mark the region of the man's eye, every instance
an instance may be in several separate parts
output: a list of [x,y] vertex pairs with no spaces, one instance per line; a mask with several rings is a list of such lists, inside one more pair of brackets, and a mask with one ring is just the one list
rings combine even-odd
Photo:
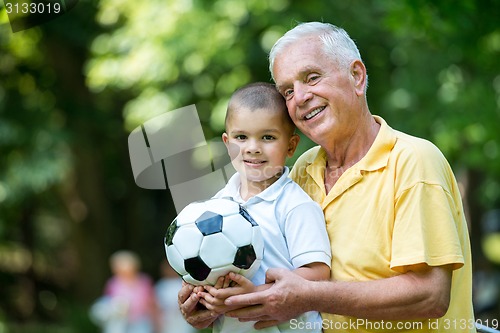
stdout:
[[289,99],[292,95],[293,97],[293,91],[294,93],[293,89],[288,89],[283,92],[283,96],[287,99]]
[[312,74],[308,76],[307,81],[309,83],[313,82],[319,79],[320,77],[320,76],[316,74]]

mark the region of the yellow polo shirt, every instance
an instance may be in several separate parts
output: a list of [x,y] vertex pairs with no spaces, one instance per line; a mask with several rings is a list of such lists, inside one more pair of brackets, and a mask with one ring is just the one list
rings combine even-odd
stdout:
[[387,278],[404,273],[415,265],[424,263],[430,266],[453,264],[453,273],[450,306],[445,316],[441,318],[416,321],[371,321],[323,313],[323,325],[326,332],[455,332],[475,332],[472,302],[472,269],[469,237],[460,194],[454,175],[447,161],[438,148],[428,141],[391,129],[382,118],[374,116],[381,128],[370,150],[359,162],[345,171],[327,195],[325,191],[324,176],[326,161],[325,151],[318,146],[304,153],[296,162],[290,175],[323,209],[332,250],[331,279],[342,281],[366,281]]

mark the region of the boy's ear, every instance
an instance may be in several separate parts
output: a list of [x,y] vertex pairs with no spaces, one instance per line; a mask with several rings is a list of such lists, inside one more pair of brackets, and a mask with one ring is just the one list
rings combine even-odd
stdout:
[[300,136],[299,135],[294,133],[290,138],[289,141],[288,150],[287,155],[289,158],[293,156],[295,152],[297,147],[300,140]]
[[226,132],[225,131],[222,135],[222,140],[226,146],[227,147],[229,142],[229,138]]

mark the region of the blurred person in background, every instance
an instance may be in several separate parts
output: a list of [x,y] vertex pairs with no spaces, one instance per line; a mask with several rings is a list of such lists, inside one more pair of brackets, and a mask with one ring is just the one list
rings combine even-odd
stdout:
[[182,280],[169,264],[166,260],[161,262],[160,269],[161,277],[157,282],[155,286],[155,292],[160,311],[160,333],[194,333],[198,331],[186,322],[181,313],[178,306],[178,299],[177,294],[182,285]]
[[130,251],[121,250],[113,254],[110,258],[110,267],[113,275],[107,282],[104,291],[104,295],[95,302],[90,311],[91,317],[98,325],[102,327],[103,333],[152,333],[156,331],[157,323],[157,307],[154,292],[153,281],[145,274],[140,272],[140,259],[136,254]]

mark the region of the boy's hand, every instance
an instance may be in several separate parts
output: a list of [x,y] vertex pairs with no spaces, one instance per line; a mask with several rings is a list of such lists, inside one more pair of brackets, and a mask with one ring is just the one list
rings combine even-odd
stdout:
[[227,297],[237,295],[249,293],[257,290],[255,285],[248,279],[241,275],[232,272],[227,275],[218,279],[216,285],[212,286],[205,286],[206,292],[198,292],[198,296],[200,299],[200,303],[204,305],[208,310],[213,311],[214,314],[222,314],[228,311],[234,310],[240,307],[238,307],[225,305],[224,302]]
[[194,327],[198,329],[209,327],[218,316],[213,312],[206,309],[202,309],[200,299],[197,294],[202,290],[202,287],[196,287],[192,285],[188,284],[183,281],[182,283],[182,287],[178,294],[178,300],[179,308],[183,316],[188,323]]
[[250,280],[246,278],[242,275],[231,272],[224,277],[224,287],[218,289],[218,283],[213,287],[208,286],[207,291],[213,296],[219,299],[225,300],[228,296],[250,293],[256,291],[256,287]]

